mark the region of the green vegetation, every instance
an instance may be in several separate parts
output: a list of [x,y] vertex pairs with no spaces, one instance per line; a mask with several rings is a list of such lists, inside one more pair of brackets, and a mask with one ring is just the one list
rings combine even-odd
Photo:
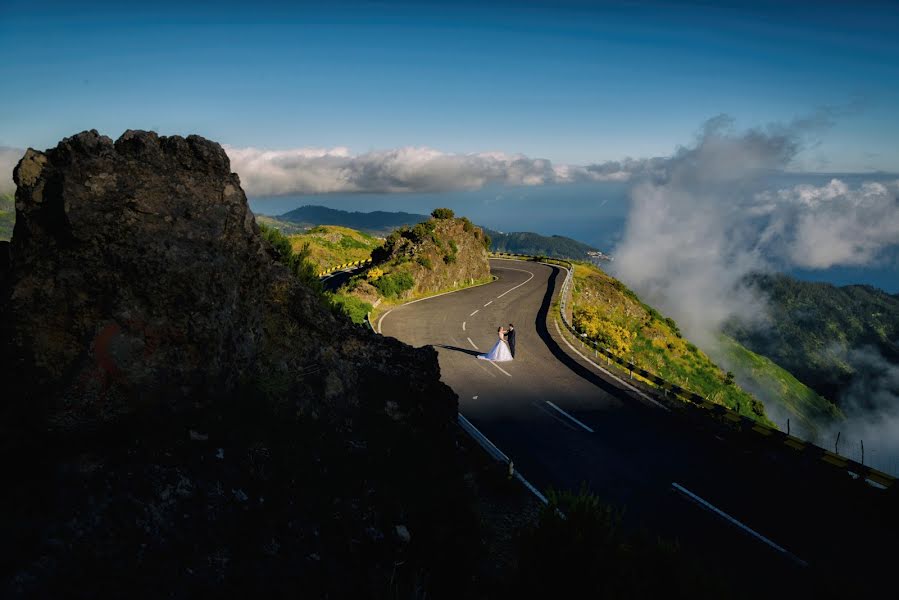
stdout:
[[307,205],[290,211],[277,217],[279,221],[307,229],[317,225],[332,225],[350,228],[381,237],[400,227],[409,226],[428,219],[427,215],[416,214],[401,212],[392,212],[376,211],[367,213],[361,212],[351,212],[323,207]]
[[339,294],[327,294],[332,308],[335,312],[348,318],[355,324],[364,324],[366,316],[374,308],[371,304],[351,295]]
[[502,233],[491,230],[487,230],[491,238],[491,249],[496,252],[502,252],[531,255],[543,255],[555,258],[565,258],[577,260],[588,260],[587,251],[597,251],[593,247],[570,238],[559,236],[545,236],[529,232]]
[[371,257],[372,251],[381,245],[381,240],[362,232],[339,226],[316,226],[301,234],[293,234],[288,237],[295,251],[308,246],[309,258],[319,272],[338,265],[367,259]]
[[2,193],[0,196],[0,240],[7,240],[11,239],[15,222],[15,206],[14,195],[11,193]]
[[322,285],[318,276],[318,269],[310,260],[311,249],[307,243],[297,251],[293,247],[292,241],[277,230],[263,225],[259,227],[263,237],[270,243],[275,255],[276,260],[287,266],[291,272],[308,286],[318,293],[322,293]]
[[413,288],[415,283],[414,277],[408,272],[403,271],[386,274],[378,278],[373,284],[377,288],[381,295],[387,298],[397,298],[403,293]]
[[870,286],[856,285],[839,287],[828,284],[800,281],[785,275],[754,275],[747,281],[767,297],[770,321],[760,329],[735,322],[726,327],[727,333],[752,351],[767,356],[830,401],[836,402],[854,377],[853,367],[847,362],[847,350],[873,345],[890,363],[899,364],[899,297]]
[[[791,374],[766,357],[752,352],[731,338],[722,335],[721,342],[728,362],[737,373],[737,377],[744,388],[750,390],[770,407],[770,403],[774,403],[788,413],[794,425],[794,431],[799,431],[813,442],[816,438],[819,427],[842,420],[845,416],[837,407],[798,380]],[[781,429],[786,429],[785,423],[777,423]]]
[[278,219],[263,215],[256,215],[255,219],[258,225],[264,225],[268,227],[276,229],[285,235],[300,234],[308,231],[309,227],[279,220]]
[[583,490],[579,493],[549,491],[548,496],[550,503],[542,509],[536,525],[525,531],[521,537],[517,579],[523,596],[546,598],[666,598],[670,597],[713,598],[733,597],[721,582],[704,573],[700,565],[687,559],[676,544],[640,533],[630,533],[623,525],[620,511],[602,502],[598,497]]
[[639,367],[683,388],[696,393],[749,417],[767,421],[763,404],[735,383],[733,374],[726,373],[711,361],[709,357],[682,337],[676,323],[640,301],[636,295],[619,281],[609,276],[595,266],[578,263],[574,268],[573,309],[572,320],[576,329]]
[[451,209],[447,208],[437,208],[432,211],[431,216],[436,219],[450,219],[454,218],[454,213]]

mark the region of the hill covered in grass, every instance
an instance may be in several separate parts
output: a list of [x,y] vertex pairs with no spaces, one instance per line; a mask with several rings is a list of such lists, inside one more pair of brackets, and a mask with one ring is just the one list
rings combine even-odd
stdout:
[[399,212],[376,211],[372,212],[351,212],[313,205],[306,205],[278,216],[277,220],[298,226],[311,227],[319,225],[333,225],[346,227],[366,232],[372,235],[383,236],[398,228],[405,226],[410,226],[428,219],[427,215]]
[[15,222],[15,202],[13,193],[0,193],[0,240],[7,240],[11,239]]
[[830,401],[837,403],[856,375],[856,369],[848,358],[849,351],[867,346],[872,347],[889,362],[899,365],[899,297],[867,285],[834,286],[830,284],[803,281],[781,274],[753,275],[749,281],[767,298],[769,320],[761,326],[751,326],[735,322],[728,325],[727,333],[752,351],[770,358]]
[[595,266],[577,263],[574,268],[574,283],[571,307],[573,324],[578,331],[640,367],[684,388],[750,417],[767,421],[764,405],[751,394],[738,385],[733,374],[722,370],[701,350],[682,336],[675,322],[644,303],[627,287]]
[[303,233],[292,234],[287,236],[295,252],[299,252],[308,246],[307,254],[308,258],[320,271],[338,265],[370,258],[373,250],[381,246],[383,239],[376,238],[364,232],[340,226],[321,225],[314,227]]
[[491,239],[491,247],[493,251],[567,259],[582,260],[588,260],[588,252],[594,252],[598,249],[571,238],[557,235],[546,236],[531,232],[522,232],[502,233],[494,230],[484,229]]

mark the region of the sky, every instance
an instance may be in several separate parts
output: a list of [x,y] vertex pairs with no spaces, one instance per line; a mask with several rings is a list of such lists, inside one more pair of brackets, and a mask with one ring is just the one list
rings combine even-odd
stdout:
[[899,9],[889,3],[573,2],[334,3],[128,2],[43,2],[0,0],[0,146],[48,148],[66,136],[91,127],[114,138],[127,129],[152,129],[164,134],[198,133],[234,148],[277,150],[316,148],[359,154],[410,147],[462,154],[498,153],[547,159],[554,164],[584,165],[633,157],[667,156],[695,138],[702,123],[718,114],[729,114],[741,128],[758,127],[826,110],[832,119],[788,165],[793,170],[837,172],[899,172]]

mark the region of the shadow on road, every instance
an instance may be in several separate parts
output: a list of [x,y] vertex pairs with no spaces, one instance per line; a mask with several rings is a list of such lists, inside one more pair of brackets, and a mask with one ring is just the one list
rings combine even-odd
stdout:
[[473,356],[477,356],[482,353],[475,350],[440,344],[435,344],[434,347],[442,348],[467,354]]

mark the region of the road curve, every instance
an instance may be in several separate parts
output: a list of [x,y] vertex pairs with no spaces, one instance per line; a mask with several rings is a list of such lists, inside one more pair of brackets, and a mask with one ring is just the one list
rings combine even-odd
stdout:
[[[745,577],[751,564],[752,583],[762,590],[774,582],[789,581],[800,590],[814,571],[847,567],[847,547],[870,549],[876,525],[874,513],[831,499],[801,476],[778,462],[748,455],[710,434],[687,425],[683,419],[656,406],[592,366],[570,348],[558,328],[550,307],[566,275],[562,268],[538,263],[491,259],[494,283],[405,305],[391,311],[378,322],[381,332],[416,346],[431,345],[438,350],[442,378],[460,397],[460,411],[513,460],[517,469],[539,488],[578,489],[583,484],[610,502],[625,507],[628,522],[675,539],[732,577]],[[496,327],[514,322],[518,336],[515,361],[496,364],[476,359],[478,352],[487,352],[496,340]],[[677,489],[688,491],[756,532],[762,541]],[[859,563],[875,569],[879,556],[869,551],[852,552]],[[806,569],[795,557],[811,565]]]

